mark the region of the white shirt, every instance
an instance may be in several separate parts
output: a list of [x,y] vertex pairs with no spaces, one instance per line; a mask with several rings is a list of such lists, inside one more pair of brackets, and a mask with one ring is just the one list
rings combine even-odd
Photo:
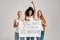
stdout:
[[40,28],[42,32],[43,30],[42,21],[41,20],[37,18],[40,23]]
[[19,22],[19,23],[18,27],[15,28],[15,32],[19,33],[19,27],[22,27],[23,23],[23,21],[19,21],[20,20],[16,19],[17,24]]
[[43,28],[42,23],[39,19],[40,24],[41,22],[40,27],[41,31],[43,31]]

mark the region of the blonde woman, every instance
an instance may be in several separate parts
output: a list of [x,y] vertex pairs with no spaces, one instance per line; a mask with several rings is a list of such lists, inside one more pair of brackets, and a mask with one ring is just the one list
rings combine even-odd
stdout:
[[18,17],[15,19],[14,20],[13,24],[14,22],[13,26],[15,29],[15,40],[19,40],[20,38],[20,40],[24,40],[24,37],[20,37],[19,39],[19,27],[22,27],[22,21],[24,21],[24,19],[22,17],[22,12],[20,11],[18,11],[17,14]]

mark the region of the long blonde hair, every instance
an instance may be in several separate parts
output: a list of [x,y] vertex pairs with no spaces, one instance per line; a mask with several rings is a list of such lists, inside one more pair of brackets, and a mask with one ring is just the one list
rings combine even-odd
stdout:
[[38,10],[37,15],[39,18],[39,11],[41,14],[40,19],[44,22],[42,23],[43,27],[47,26],[46,25],[45,26],[46,22],[45,18],[44,18],[41,10]]

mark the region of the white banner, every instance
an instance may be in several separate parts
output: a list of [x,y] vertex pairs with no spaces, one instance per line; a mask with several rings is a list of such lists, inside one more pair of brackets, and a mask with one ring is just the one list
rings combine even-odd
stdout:
[[41,22],[37,21],[32,21],[34,22],[28,21],[24,21],[22,25],[22,26],[19,27],[19,37],[40,37],[41,35],[41,28],[40,30],[41,26]]

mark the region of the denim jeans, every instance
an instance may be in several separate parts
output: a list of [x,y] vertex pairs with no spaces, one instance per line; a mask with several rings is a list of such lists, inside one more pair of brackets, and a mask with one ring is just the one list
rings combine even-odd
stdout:
[[41,35],[40,40],[44,40],[44,31],[41,31]]
[[29,39],[34,40],[34,37],[26,37],[26,40],[31,40]]
[[25,40],[25,37],[20,37],[20,40]]
[[15,40],[19,40],[19,33],[15,32]]
[[22,37],[19,38],[19,33],[15,32],[15,40],[20,40],[18,39],[23,40],[26,38]]
[[[44,31],[41,31],[41,37],[37,37],[36,36],[37,40],[44,40]],[[19,40],[19,33],[16,33],[15,31],[15,40]],[[31,40],[29,39],[34,40],[34,37],[26,37],[26,40]],[[20,37],[20,40],[24,40],[25,38],[24,37]]]
[[37,40],[44,40],[44,31],[41,31],[41,37],[36,37]]
[[40,40],[40,37],[36,37],[37,40]]

